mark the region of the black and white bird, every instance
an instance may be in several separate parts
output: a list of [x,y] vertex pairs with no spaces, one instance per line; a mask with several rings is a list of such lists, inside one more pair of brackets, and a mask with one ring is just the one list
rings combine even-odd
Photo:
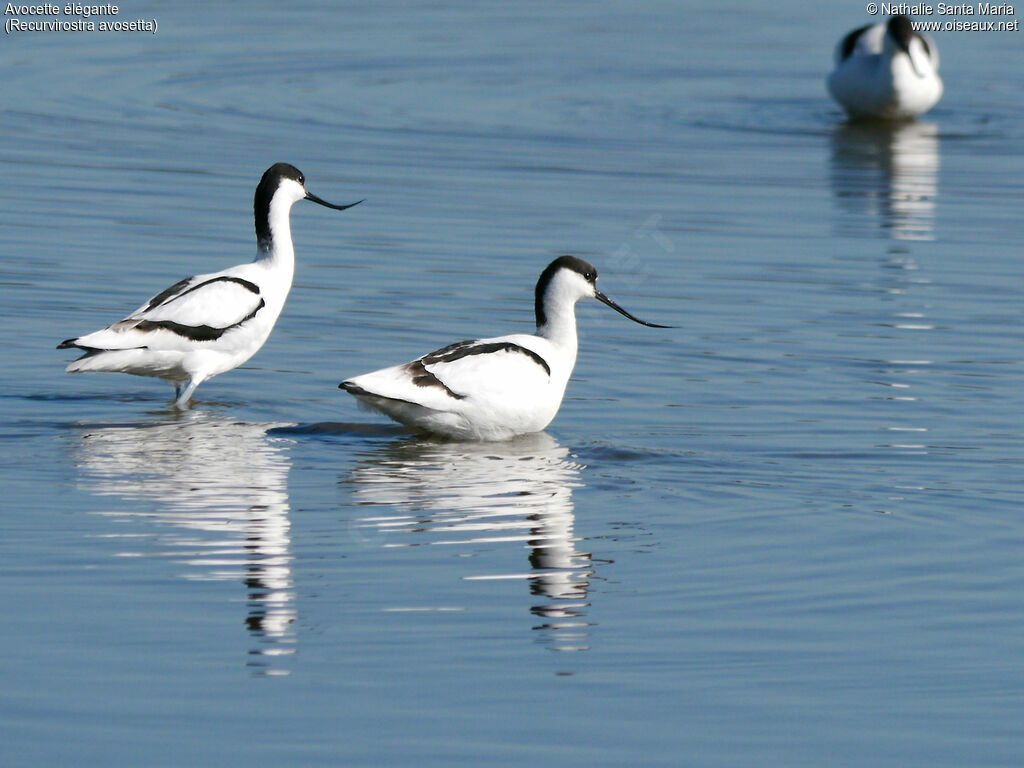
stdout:
[[591,264],[574,256],[563,256],[550,263],[541,274],[535,289],[536,335],[520,334],[457,342],[409,362],[352,378],[338,385],[366,406],[381,412],[400,423],[417,430],[463,440],[503,440],[518,435],[543,430],[558,412],[577,354],[575,304],[580,298],[594,297],[631,320],[650,327],[669,328],[637,319],[596,288],[597,271]]
[[303,174],[291,164],[277,163],[264,173],[254,195],[254,213],[258,252],[254,261],[217,272],[189,277],[155,295],[127,317],[101,330],[64,341],[56,348],[77,348],[85,353],[66,367],[67,372],[97,371],[126,373],[168,380],[175,388],[177,406],[187,404],[199,383],[243,364],[263,346],[280,315],[294,278],[294,251],[290,229],[290,209],[295,202],[305,199],[340,211],[358,204],[334,205],[307,191]]
[[905,15],[895,15],[885,23],[863,26],[848,33],[839,43],[835,52],[835,68],[826,80],[829,92],[851,117],[896,120],[911,119],[931,109],[939,101],[944,87],[938,73],[939,59],[936,46],[929,37],[913,30],[911,20]]

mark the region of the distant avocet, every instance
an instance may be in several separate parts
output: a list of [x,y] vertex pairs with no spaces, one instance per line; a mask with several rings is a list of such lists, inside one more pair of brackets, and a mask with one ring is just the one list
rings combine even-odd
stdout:
[[339,385],[362,403],[413,429],[458,439],[501,440],[517,435],[543,430],[557,414],[578,353],[574,306],[579,298],[594,297],[635,322],[651,327],[668,328],[638,319],[596,289],[597,270],[589,263],[574,256],[562,256],[544,268],[535,288],[536,335],[520,334],[457,342],[412,361],[352,378]]
[[262,347],[279,317],[292,283],[294,271],[294,250],[290,230],[290,208],[303,198],[340,211],[358,204],[334,205],[307,191],[303,174],[291,164],[279,163],[266,170],[254,194],[254,212],[258,251],[255,261],[216,272],[187,278],[156,295],[127,317],[102,330],[63,341],[57,348],[78,348],[86,353],[66,367],[67,372],[97,371],[120,372],[164,379],[175,385],[176,405],[184,406],[202,381],[240,366]]
[[896,15],[883,24],[867,25],[851,31],[839,43],[835,52],[835,68],[826,81],[830,93],[851,117],[896,120],[912,118],[929,110],[937,103],[943,92],[943,85],[938,73],[939,57],[934,42],[928,37],[914,31],[908,16]]

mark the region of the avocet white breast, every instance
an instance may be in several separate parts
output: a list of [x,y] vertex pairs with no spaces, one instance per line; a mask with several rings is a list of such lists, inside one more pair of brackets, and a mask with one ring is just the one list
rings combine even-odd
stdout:
[[577,356],[575,305],[580,298],[594,297],[635,322],[652,327],[669,328],[637,319],[596,288],[597,271],[590,263],[573,256],[561,256],[544,269],[535,287],[536,335],[520,334],[457,342],[409,362],[352,378],[338,385],[364,404],[411,428],[456,439],[499,440],[544,429],[556,415]]
[[884,24],[868,25],[851,31],[839,43],[835,52],[835,68],[826,81],[830,93],[851,117],[895,120],[910,119],[931,109],[942,96],[943,85],[938,73],[939,57],[934,42],[928,37],[914,31],[910,19],[903,15],[895,15]]
[[303,174],[291,164],[277,163],[264,173],[253,198],[258,252],[255,261],[216,272],[187,278],[158,293],[124,319],[96,332],[63,341],[57,348],[78,348],[86,353],[66,367],[67,372],[97,371],[119,372],[165,379],[175,386],[177,406],[184,406],[202,381],[241,365],[262,347],[279,317],[292,283],[294,271],[294,252],[290,229],[290,208],[302,198],[340,211],[358,204],[334,205],[307,191]]

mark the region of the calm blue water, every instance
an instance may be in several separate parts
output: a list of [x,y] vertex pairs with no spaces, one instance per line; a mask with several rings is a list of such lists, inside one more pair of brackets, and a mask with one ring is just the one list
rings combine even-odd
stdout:
[[[1024,763],[1024,390],[1021,206],[1024,195],[1023,33],[937,34],[947,95],[926,119],[892,131],[846,125],[822,84],[838,36],[865,21],[863,6],[817,10],[789,0],[732,8],[710,3],[453,5],[132,3],[118,18],[157,18],[158,34],[19,33],[2,39],[0,310],[5,336],[0,412],[0,577],[5,623],[0,638],[0,761],[4,765],[998,766]],[[595,303],[580,303],[581,355],[562,410],[547,432],[492,446],[420,440],[356,407],[337,382],[461,338],[530,330],[533,282],[548,260],[568,251],[595,262],[605,291],[635,313],[678,330],[641,329]],[[168,410],[169,386],[126,376],[65,376],[57,341],[111,323],[174,280],[247,260],[253,252],[251,196],[260,173],[276,160],[300,166],[312,191],[332,202],[368,201],[344,214],[297,204],[292,216],[298,259],[296,284],[272,339],[248,365],[204,384],[189,412]]]

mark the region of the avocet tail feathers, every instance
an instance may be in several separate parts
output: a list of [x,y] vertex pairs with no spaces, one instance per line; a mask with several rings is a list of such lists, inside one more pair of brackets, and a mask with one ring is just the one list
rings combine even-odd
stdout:
[[144,347],[104,350],[84,348],[85,354],[67,365],[65,369],[67,373],[90,372],[125,372],[137,375],[161,378],[172,380],[188,378],[174,375],[180,366],[180,355],[176,353],[159,353]]

